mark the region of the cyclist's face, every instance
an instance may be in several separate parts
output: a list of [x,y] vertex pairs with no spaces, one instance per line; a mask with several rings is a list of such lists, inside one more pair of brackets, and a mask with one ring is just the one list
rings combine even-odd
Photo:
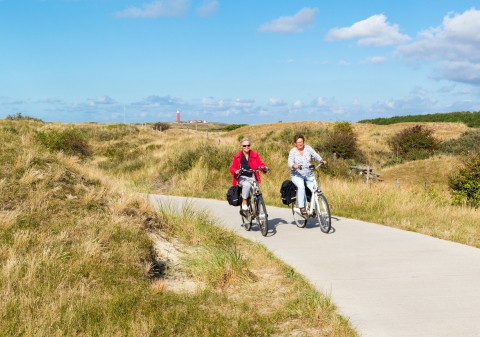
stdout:
[[247,142],[244,142],[241,144],[243,152],[244,152],[248,153],[250,150],[250,143],[246,141]]
[[303,149],[304,145],[304,140],[302,138],[298,138],[300,139],[296,139],[298,140],[295,142],[297,149],[301,149],[299,150]]

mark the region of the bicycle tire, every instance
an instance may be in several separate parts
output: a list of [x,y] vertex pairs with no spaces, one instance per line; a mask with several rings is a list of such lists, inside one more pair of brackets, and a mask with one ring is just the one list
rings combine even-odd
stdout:
[[259,225],[261,232],[263,236],[266,236],[268,232],[268,216],[265,203],[262,196],[261,195],[257,197],[257,202],[256,200],[257,205],[256,208],[257,214],[256,218],[257,220],[257,224]]
[[240,205],[240,213],[242,220],[242,222],[246,231],[250,231],[253,223],[253,217],[254,219],[253,213],[254,215],[253,208],[251,202],[251,195],[247,200],[247,204],[248,208],[247,213],[249,216],[250,217],[245,216],[242,212],[241,207]]
[[300,228],[304,228],[306,226],[308,218],[298,213],[295,209],[296,207],[298,210],[298,205],[296,200],[295,202],[291,203],[292,211],[293,216],[295,224]]
[[317,198],[316,199],[316,203],[315,207],[316,211],[316,215],[320,228],[322,232],[327,233],[331,230],[331,217],[330,210],[328,202],[326,198],[323,194],[319,194]]

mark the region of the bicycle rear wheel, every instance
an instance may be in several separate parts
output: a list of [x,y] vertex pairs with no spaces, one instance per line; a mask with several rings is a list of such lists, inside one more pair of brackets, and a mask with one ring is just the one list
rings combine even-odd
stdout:
[[292,212],[295,224],[300,228],[304,228],[306,226],[308,217],[304,216],[301,214],[298,206],[297,201],[296,201],[291,204],[292,206]]
[[266,236],[268,232],[268,215],[267,213],[265,204],[262,196],[261,195],[257,197],[257,206],[256,208],[257,214],[256,218],[262,234],[264,236]]
[[320,228],[322,232],[327,233],[330,231],[331,227],[331,217],[329,205],[326,198],[323,194],[319,194],[317,199],[316,197],[316,203],[315,207],[316,211],[316,215]]

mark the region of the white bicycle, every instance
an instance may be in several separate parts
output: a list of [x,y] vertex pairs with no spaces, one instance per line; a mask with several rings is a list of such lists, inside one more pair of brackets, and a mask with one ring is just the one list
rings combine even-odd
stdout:
[[[298,197],[292,204],[292,212],[294,220],[297,226],[301,228],[305,227],[309,218],[315,218],[317,219],[322,232],[327,233],[331,230],[331,217],[330,208],[327,199],[318,185],[317,180],[314,173],[314,185],[312,194],[309,201],[307,197],[306,214],[302,214],[298,205]],[[312,165],[308,167],[312,170],[316,170],[324,164],[322,163],[316,166]],[[300,165],[299,167],[300,171],[302,168]],[[307,192],[308,187],[305,187]]]

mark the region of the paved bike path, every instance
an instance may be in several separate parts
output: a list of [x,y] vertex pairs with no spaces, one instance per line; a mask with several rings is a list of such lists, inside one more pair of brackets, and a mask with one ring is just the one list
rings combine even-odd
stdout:
[[269,217],[269,234],[264,238],[255,225],[249,233],[242,228],[238,207],[229,206],[226,201],[154,195],[150,195],[149,199],[154,206],[165,204],[173,206],[181,206],[187,201],[196,207],[208,210],[220,224],[242,236],[262,243],[277,256],[305,276],[316,288],[330,296],[344,317],[348,318],[362,337],[453,337],[480,337],[480,249],[393,228],[346,218],[332,217],[333,231],[328,234],[322,233],[312,218],[304,229],[294,226],[291,209],[267,206]]

